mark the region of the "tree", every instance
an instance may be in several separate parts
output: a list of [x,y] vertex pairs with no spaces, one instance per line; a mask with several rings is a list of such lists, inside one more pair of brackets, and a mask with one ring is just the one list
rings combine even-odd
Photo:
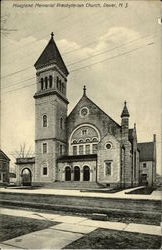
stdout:
[[22,158],[33,157],[34,155],[34,151],[33,153],[32,148],[31,146],[27,146],[27,145],[24,141],[21,145],[20,143],[20,147],[19,149],[14,151],[13,153],[12,151],[12,155],[15,159],[18,158]]

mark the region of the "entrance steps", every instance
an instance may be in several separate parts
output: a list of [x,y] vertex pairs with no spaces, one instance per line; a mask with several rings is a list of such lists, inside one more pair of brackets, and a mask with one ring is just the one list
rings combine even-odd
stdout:
[[44,189],[45,188],[62,189],[73,189],[77,190],[84,189],[98,189],[103,188],[105,187],[101,184],[99,184],[95,182],[83,181],[85,182],[75,181],[68,181],[64,182],[56,182],[43,184]]

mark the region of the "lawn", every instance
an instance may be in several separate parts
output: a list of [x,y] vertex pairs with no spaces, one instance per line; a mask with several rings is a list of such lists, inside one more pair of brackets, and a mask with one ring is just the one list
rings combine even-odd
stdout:
[[50,221],[46,220],[42,220],[32,219],[24,217],[20,217],[5,215],[0,215],[0,242],[2,242],[13,238],[36,231],[48,228],[49,227],[58,224],[57,222]]
[[159,236],[143,234],[127,232],[112,230],[105,229],[99,228],[92,232],[73,242],[65,247],[65,249],[159,249],[161,245],[161,237]]
[[145,195],[149,195],[155,190],[157,189],[153,187],[144,187],[142,188],[141,188],[134,190],[126,192],[126,194],[138,194]]

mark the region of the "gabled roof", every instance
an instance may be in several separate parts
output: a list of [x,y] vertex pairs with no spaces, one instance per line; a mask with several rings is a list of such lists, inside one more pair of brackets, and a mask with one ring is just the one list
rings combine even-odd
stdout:
[[9,161],[10,161],[9,157],[0,149],[0,159],[5,159]]
[[154,142],[146,142],[142,143],[138,143],[137,145],[140,152],[139,157],[141,162],[142,161],[153,161],[154,159]]
[[80,103],[82,102],[85,103],[87,102],[92,105],[95,106],[98,111],[102,113],[106,116],[114,123],[120,128],[121,126],[115,121],[107,114],[96,104],[90,99],[88,98],[86,94],[85,89],[82,90],[84,90],[83,95],[79,101],[68,116],[69,117],[71,116],[74,111],[75,113],[75,111]]
[[44,50],[34,65],[36,69],[46,66],[47,66],[54,63],[66,74],[64,75],[68,75],[69,73],[67,69],[59,51],[53,38],[53,33],[51,33],[51,38]]

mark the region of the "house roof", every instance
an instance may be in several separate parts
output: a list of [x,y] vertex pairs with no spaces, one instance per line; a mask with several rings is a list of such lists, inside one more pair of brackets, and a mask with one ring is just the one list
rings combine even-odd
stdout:
[[0,159],[5,159],[9,161],[10,161],[9,157],[0,149]]
[[55,63],[63,72],[66,75],[70,74],[69,73],[67,69],[59,51],[53,38],[53,33],[51,33],[51,38],[48,43],[44,50],[34,65],[36,69]]
[[139,157],[141,162],[142,161],[153,161],[154,159],[154,142],[145,142],[143,143],[138,143],[138,145],[137,145],[140,152]]

